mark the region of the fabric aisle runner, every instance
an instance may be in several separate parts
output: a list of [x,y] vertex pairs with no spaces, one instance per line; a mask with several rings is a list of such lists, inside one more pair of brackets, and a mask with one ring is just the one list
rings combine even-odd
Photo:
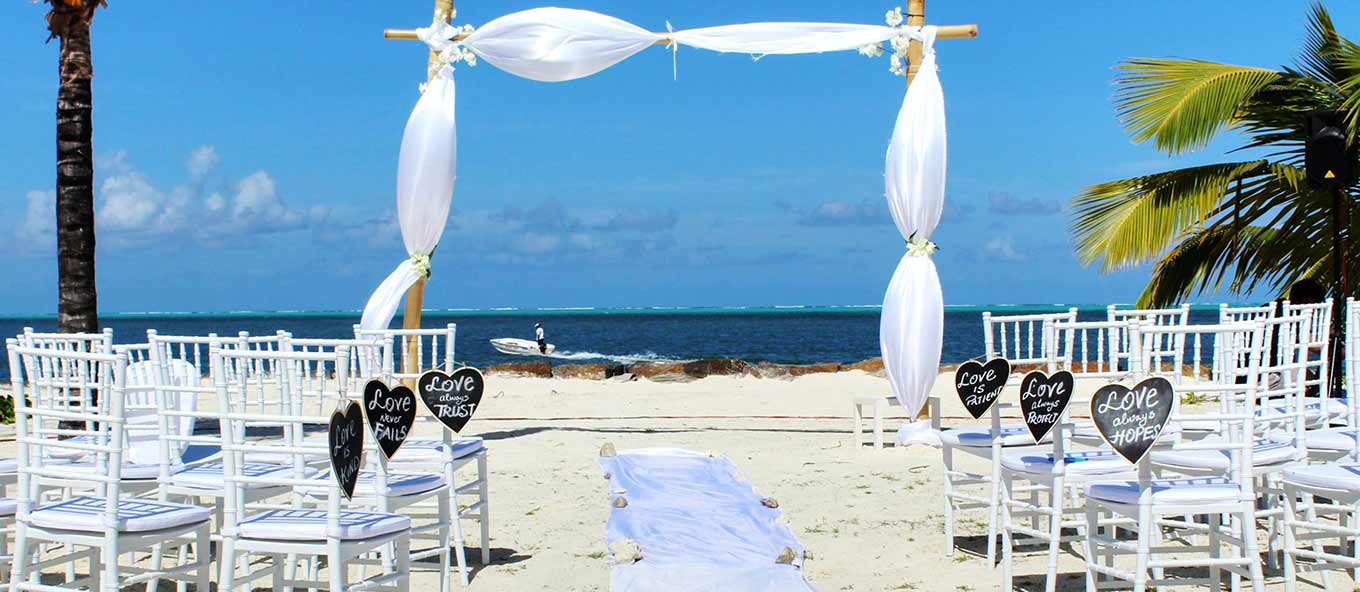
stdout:
[[[612,592],[638,592],[649,590],[814,591],[804,579],[801,570],[803,548],[787,525],[779,523],[780,510],[764,507],[762,499],[729,459],[678,448],[649,448],[620,452],[617,456],[598,459],[609,480],[611,502],[621,496],[628,501],[625,507],[613,507],[606,528],[606,541],[612,552],[621,541],[632,540],[640,546],[643,559],[635,563],[620,562],[611,569]],[[775,562],[786,547],[794,551],[793,565]]]

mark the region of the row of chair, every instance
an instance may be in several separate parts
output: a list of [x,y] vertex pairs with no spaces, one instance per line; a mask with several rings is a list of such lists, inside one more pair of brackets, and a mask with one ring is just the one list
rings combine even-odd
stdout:
[[[989,357],[1014,356],[1016,384],[1026,369],[1072,372],[1080,384],[1119,382],[1128,385],[1151,376],[1165,377],[1184,398],[1174,404],[1171,420],[1154,450],[1133,466],[1105,445],[1090,422],[1072,419],[1088,409],[1089,401],[1073,400],[1058,425],[1042,443],[1035,443],[1023,425],[1002,423],[1003,404],[992,407],[988,426],[939,431],[944,461],[945,534],[950,555],[955,551],[954,529],[958,511],[977,508],[988,511],[987,558],[994,565],[997,537],[1001,538],[1003,580],[1009,590],[1014,549],[1038,542],[1048,553],[1046,590],[1055,590],[1059,550],[1073,544],[1085,561],[1088,590],[1126,585],[1140,591],[1152,586],[1199,584],[1218,590],[1225,572],[1235,590],[1243,577],[1258,591],[1263,583],[1257,527],[1265,531],[1265,564],[1275,566],[1283,559],[1289,589],[1302,569],[1360,569],[1360,554],[1330,551],[1318,541],[1331,536],[1344,548],[1358,536],[1355,496],[1360,494],[1360,472],[1354,469],[1357,451],[1355,399],[1329,399],[1330,304],[1283,305],[1220,309],[1217,324],[1188,324],[1188,308],[1161,311],[1111,311],[1104,321],[1077,321],[1075,310],[1055,315],[983,316]],[[988,472],[966,472],[956,462],[959,453],[988,462]],[[1353,301],[1347,303],[1348,324],[1360,323],[1360,310]],[[1347,370],[1352,370],[1359,343],[1348,343]],[[931,400],[933,426],[939,429],[939,400]]]
[[[13,538],[9,573],[14,590],[117,589],[145,582],[153,590],[160,579],[189,582],[206,591],[215,573],[218,589],[235,589],[270,576],[274,588],[407,590],[413,561],[432,560],[443,591],[449,589],[454,564],[464,586],[470,574],[463,547],[462,520],[480,521],[482,563],[490,562],[487,455],[481,438],[455,437],[440,425],[441,438],[409,438],[392,460],[384,459],[372,437],[364,439],[365,459],[352,500],[344,498],[330,472],[326,429],[332,409],[361,398],[367,380],[413,381],[425,365],[424,352],[431,351],[430,366],[453,372],[454,326],[439,329],[356,332],[354,339],[299,339],[283,331],[270,336],[166,336],[149,330],[145,344],[113,345],[112,334],[43,334],[29,330],[6,342],[16,406],[18,454],[8,484],[17,484],[15,496],[0,502],[0,524]],[[42,575],[60,566],[66,581],[55,585]],[[89,566],[82,578],[76,573],[81,560]]]

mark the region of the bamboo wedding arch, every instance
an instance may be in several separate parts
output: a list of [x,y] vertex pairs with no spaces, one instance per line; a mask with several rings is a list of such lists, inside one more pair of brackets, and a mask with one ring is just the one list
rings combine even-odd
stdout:
[[[885,25],[791,22],[766,22],[653,32],[604,14],[582,10],[548,7],[515,12],[492,20],[477,28],[451,25],[455,13],[452,0],[435,0],[434,21],[428,28],[384,30],[387,39],[421,40],[429,46],[426,83],[403,132],[397,175],[397,216],[409,258],[401,262],[374,292],[364,308],[362,328],[386,328],[404,298],[404,328],[418,329],[430,257],[445,228],[456,178],[455,66],[483,62],[516,75],[538,81],[561,82],[592,75],[654,45],[676,52],[679,46],[755,55],[798,54],[854,50],[872,58],[888,53],[891,72],[906,76],[907,89],[894,126],[885,161],[885,194],[892,218],[907,245],[886,292],[880,322],[880,341],[885,369],[896,397],[913,416],[923,407],[938,370],[943,330],[943,301],[930,238],[943,210],[946,169],[946,138],[943,96],[936,70],[934,44],[936,39],[976,38],[977,25],[925,26],[925,0],[908,0],[905,13],[899,8],[887,11]],[[406,352],[407,372],[416,372],[417,352]]]

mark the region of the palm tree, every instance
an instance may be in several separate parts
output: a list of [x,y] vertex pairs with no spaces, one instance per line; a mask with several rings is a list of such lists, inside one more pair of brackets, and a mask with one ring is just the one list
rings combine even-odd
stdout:
[[[1338,35],[1326,10],[1320,3],[1312,7],[1303,51],[1296,65],[1278,70],[1185,59],[1132,59],[1117,65],[1115,101],[1120,121],[1135,142],[1152,142],[1157,149],[1171,155],[1199,150],[1225,131],[1242,140],[1229,154],[1252,155],[1254,159],[1192,167],[1092,185],[1073,200],[1073,230],[1078,258],[1085,265],[1098,264],[1103,273],[1153,262],[1152,276],[1138,299],[1139,306],[1165,306],[1188,299],[1193,294],[1223,290],[1240,295],[1263,289],[1278,293],[1298,279],[1311,278],[1332,287],[1332,194],[1308,186],[1303,168],[1304,114],[1310,110],[1354,107],[1360,100],[1360,46]],[[1354,279],[1360,276],[1360,256],[1344,261],[1349,282],[1341,296],[1353,294]],[[1355,137],[1357,109],[1351,109],[1350,134]],[[1352,207],[1343,228],[1357,223]]]
[[103,0],[47,0],[51,7],[47,15],[49,39],[60,38],[60,84],[57,101],[57,189],[56,202],[59,291],[58,325],[61,332],[98,332],[95,274],[95,236],[93,195],[91,58],[90,25],[97,7],[104,5]]

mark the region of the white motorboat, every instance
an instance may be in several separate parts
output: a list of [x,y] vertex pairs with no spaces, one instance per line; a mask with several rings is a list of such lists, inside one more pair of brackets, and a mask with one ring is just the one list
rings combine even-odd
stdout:
[[509,338],[499,338],[490,340],[491,345],[499,352],[508,355],[537,356],[551,356],[556,348],[553,344],[546,344],[546,351],[541,351],[538,345],[535,341],[525,339]]

